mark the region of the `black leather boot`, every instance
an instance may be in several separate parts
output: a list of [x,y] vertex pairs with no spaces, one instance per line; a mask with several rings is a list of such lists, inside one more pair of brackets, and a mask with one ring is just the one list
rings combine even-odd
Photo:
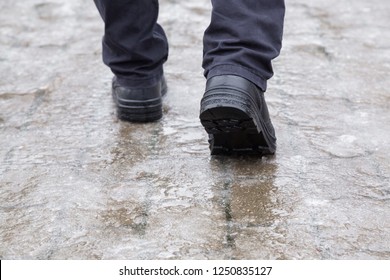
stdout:
[[200,118],[202,124],[209,135],[210,150],[212,155],[225,154],[244,154],[267,155],[274,154],[276,149],[276,140],[274,128],[271,122],[267,106],[264,97],[264,92],[251,82],[241,77],[232,75],[214,76],[207,81],[205,93],[201,101]]
[[124,120],[132,122],[150,122],[159,120],[162,116],[162,97],[167,93],[167,85],[164,76],[163,76],[158,84],[145,88],[130,88],[122,86],[118,83],[116,78],[114,76],[112,83],[112,95],[117,108],[117,112],[118,118]]

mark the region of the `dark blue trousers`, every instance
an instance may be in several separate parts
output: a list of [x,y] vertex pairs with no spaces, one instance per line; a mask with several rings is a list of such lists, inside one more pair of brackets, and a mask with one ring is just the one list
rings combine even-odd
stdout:
[[[249,80],[265,91],[267,81],[273,74],[271,60],[280,54],[285,9],[284,0],[211,0],[213,6],[211,22],[204,35],[204,52],[203,65],[205,77],[209,78],[213,76],[228,74],[237,75]],[[158,0],[94,0],[97,7],[105,23],[105,32],[103,42],[103,60],[111,69],[122,85],[132,87],[141,87],[156,84],[160,79],[163,73],[163,63],[168,59],[168,41],[163,29],[157,22],[159,6]]]

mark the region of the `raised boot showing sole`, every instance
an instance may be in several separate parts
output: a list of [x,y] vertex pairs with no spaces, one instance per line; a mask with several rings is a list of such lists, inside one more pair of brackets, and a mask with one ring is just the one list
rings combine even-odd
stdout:
[[207,81],[205,93],[201,101],[200,120],[206,131],[209,135],[210,150],[212,155],[227,154],[225,155],[236,154],[270,155],[275,153],[276,147],[276,141],[275,132],[269,116],[268,109],[264,97],[264,93],[255,85],[242,77],[231,75],[214,76]]

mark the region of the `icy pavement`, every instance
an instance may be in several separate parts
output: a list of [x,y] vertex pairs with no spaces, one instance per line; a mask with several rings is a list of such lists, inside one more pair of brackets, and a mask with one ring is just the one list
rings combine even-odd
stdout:
[[170,59],[165,68],[169,86],[162,121],[151,124],[131,124],[117,121],[110,94],[111,72],[101,63],[101,40],[103,25],[92,1],[1,0],[0,25],[0,259],[390,259],[390,78],[390,2],[382,1],[288,0],[283,51],[274,64],[276,75],[270,82],[266,96],[279,141],[276,156],[261,159],[245,158],[210,157],[206,134],[198,121],[199,105],[205,84],[201,67],[203,31],[209,23],[210,5],[209,0],[161,1],[160,23],[165,27],[170,41]]

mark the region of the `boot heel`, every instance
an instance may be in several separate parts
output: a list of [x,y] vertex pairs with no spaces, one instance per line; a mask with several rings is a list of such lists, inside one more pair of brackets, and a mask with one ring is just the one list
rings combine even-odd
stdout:
[[[264,127],[260,114],[259,104],[256,100],[257,95],[252,95],[240,89],[230,86],[225,83],[220,87],[214,87],[207,90],[201,101],[200,120],[206,131],[209,135],[210,150],[212,155],[227,154],[243,154],[266,155],[274,154],[276,145],[269,140],[264,133],[268,132]],[[276,140],[272,134],[269,138]]]

